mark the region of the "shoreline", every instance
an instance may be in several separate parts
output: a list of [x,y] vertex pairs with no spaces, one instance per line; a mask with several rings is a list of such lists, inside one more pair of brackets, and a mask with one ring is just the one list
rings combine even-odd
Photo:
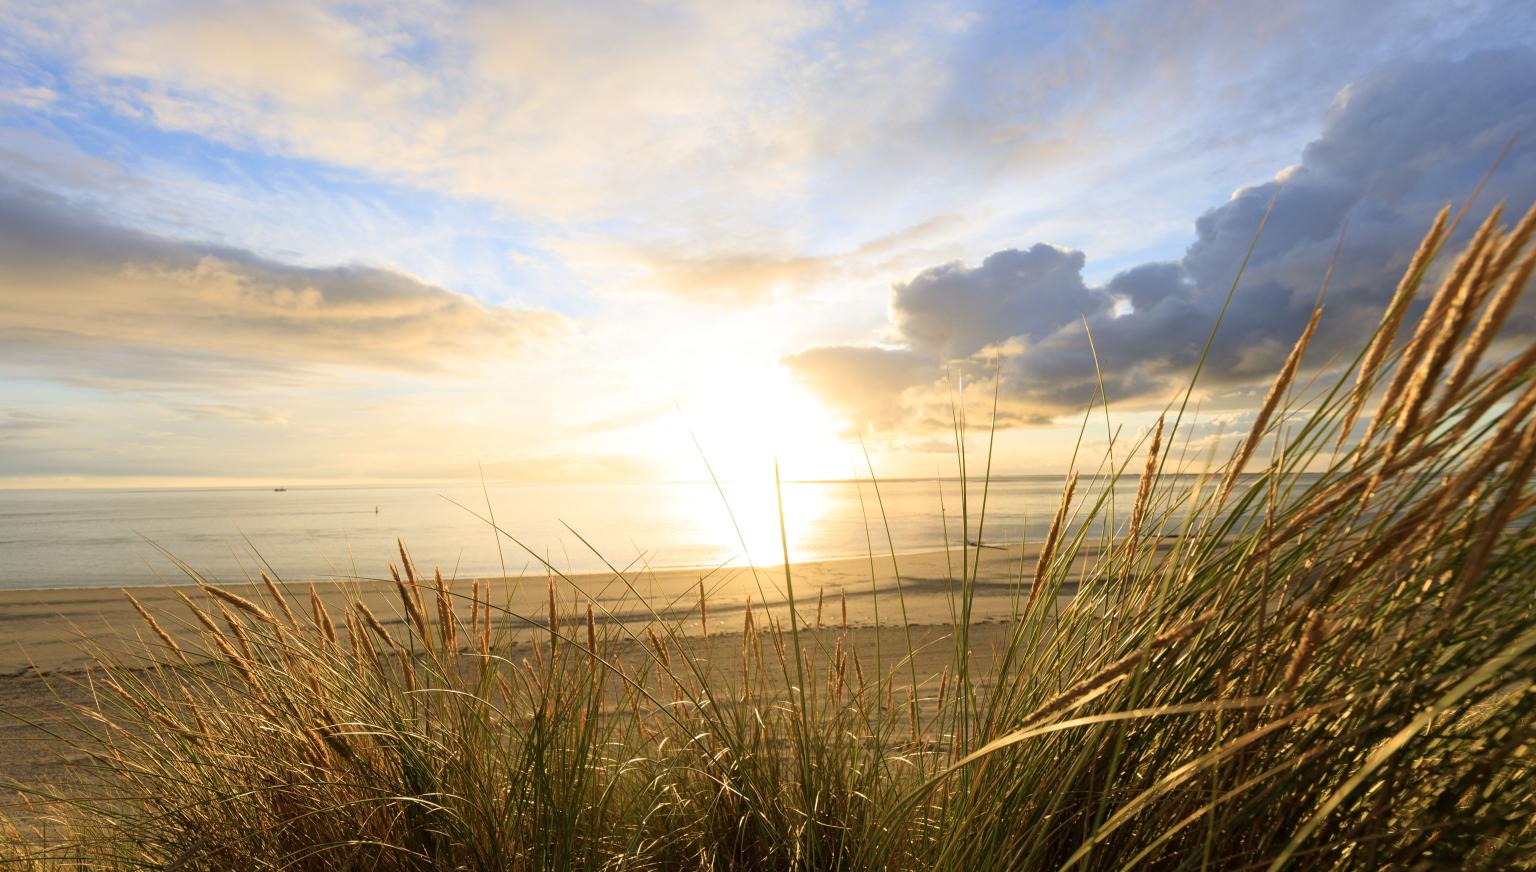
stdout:
[[[0,601],[11,594],[106,591],[157,589],[196,589],[200,584],[183,574],[174,580],[163,578],[143,578],[109,582],[71,582],[35,584],[14,579],[0,579]],[[309,577],[285,578],[283,585],[331,585],[352,582],[374,583],[393,583],[391,579],[372,576],[346,576],[331,574]],[[657,575],[691,572],[708,572],[722,569],[751,571],[744,565],[698,563],[653,565],[649,570]],[[831,555],[801,560],[792,560],[790,565],[796,568],[851,561],[870,561],[867,554]],[[476,580],[510,581],[545,578],[545,572],[530,572],[519,576],[466,575],[452,581],[456,584],[468,584]],[[943,547],[931,546],[898,550],[894,553],[897,559],[944,553]],[[595,570],[564,571],[565,577],[575,580],[611,576],[612,572]],[[254,586],[258,581],[215,581],[219,586],[234,589]],[[992,554],[1001,554],[1000,548],[1016,558],[1017,548],[987,545],[984,550]],[[782,562],[757,565],[758,572],[770,571],[782,572]],[[892,555],[890,551],[876,551],[874,561],[889,561]],[[1025,553],[1033,556],[1038,552],[1030,546]],[[958,556],[960,550],[956,548],[950,551]],[[968,550],[974,553],[976,549],[972,545]]]
[[[147,628],[122,592],[125,588],[174,634],[194,627],[179,594],[198,598],[194,582],[183,584],[0,589],[0,682],[24,675],[78,674],[91,660],[84,647],[143,637]],[[881,626],[949,624],[949,594],[962,565],[960,549],[923,551],[895,555],[875,556],[872,576],[869,556],[790,564],[802,618],[808,619],[818,597],[826,596],[825,608],[840,610],[845,593],[851,625],[873,628],[877,608]],[[664,619],[682,619],[698,610],[699,586],[703,583],[711,625],[724,628],[745,609],[749,597],[755,610],[788,611],[781,592],[784,572],[782,563],[755,567],[687,568],[624,573],[584,573],[554,578],[561,602],[583,612],[588,598],[598,603],[603,620],[642,624],[653,617],[642,602],[652,604]],[[403,625],[398,593],[390,578],[332,578],[310,582],[282,582],[296,611],[307,612],[310,585],[336,617],[343,599],[359,595],[387,625]],[[469,590],[476,581],[492,584],[496,604],[510,611],[501,624],[516,629],[522,615],[538,621],[548,612],[548,575],[541,573],[512,577],[460,578],[449,582],[467,612]],[[984,549],[976,577],[976,617],[982,621],[1005,615],[1018,585],[1021,552]],[[244,582],[219,586],[259,602],[271,599],[263,584]],[[1038,550],[1032,546],[1021,553],[1029,573]],[[898,570],[907,619],[902,622],[897,589]],[[1091,556],[1098,548],[1084,545],[1083,556]],[[968,548],[971,560],[978,549]]]

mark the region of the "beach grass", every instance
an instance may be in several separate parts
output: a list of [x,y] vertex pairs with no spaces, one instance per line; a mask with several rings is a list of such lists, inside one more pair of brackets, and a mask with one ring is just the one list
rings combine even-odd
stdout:
[[[874,480],[870,566],[896,562],[896,584],[873,590],[876,628],[849,626],[845,603],[797,588],[793,564],[753,571],[758,604],[724,624],[702,583],[694,600],[654,602],[616,567],[617,601],[547,569],[547,610],[514,615],[503,582],[452,583],[416,564],[403,546],[392,564],[399,613],[379,616],[359,599],[338,610],[302,587],[266,579],[259,597],[205,583],[188,591],[185,616],[143,612],[142,643],[130,654],[103,646],[58,742],[88,756],[70,785],[10,785],[25,798],[9,815],[3,857],[25,869],[1330,869],[1536,868],[1536,492],[1536,348],[1501,335],[1536,262],[1536,209],[1508,228],[1496,209],[1463,245],[1448,244],[1461,217],[1438,216],[1371,339],[1352,360],[1306,358],[1326,298],[1285,362],[1249,430],[1215,457],[1195,436],[1188,411],[1199,373],[1155,425],[1068,477],[1051,530],[1016,574],[1010,614],[982,647],[972,607],[983,549],[958,543],[949,580],[952,624],[940,639],[913,637],[894,546],[883,538]],[[986,478],[976,476],[953,523],[985,542]],[[918,668],[919,645],[950,650],[942,669]],[[1115,490],[1136,494],[1130,514],[1113,514]]]

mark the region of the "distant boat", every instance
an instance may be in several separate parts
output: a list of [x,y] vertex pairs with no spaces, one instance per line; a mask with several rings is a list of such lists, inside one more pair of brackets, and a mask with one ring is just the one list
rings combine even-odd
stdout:
[[287,489],[284,487],[275,487],[277,488],[273,488],[274,492],[285,492]]

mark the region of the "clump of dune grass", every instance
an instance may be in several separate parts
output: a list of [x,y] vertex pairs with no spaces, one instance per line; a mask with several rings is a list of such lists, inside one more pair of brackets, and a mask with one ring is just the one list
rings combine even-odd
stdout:
[[[147,632],[137,657],[101,654],[71,740],[92,758],[78,784],[29,796],[48,834],[15,823],[8,838],[12,860],[48,867],[216,869],[1205,869],[1531,868],[1536,865],[1536,493],[1536,347],[1500,339],[1536,261],[1536,210],[1508,230],[1496,209],[1458,253],[1447,249],[1457,221],[1438,216],[1369,343],[1352,363],[1304,366],[1322,308],[1298,338],[1249,431],[1225,461],[1197,468],[1181,401],[1153,429],[1094,469],[1073,470],[1046,542],[1019,577],[1004,644],[983,659],[970,642],[980,545],[954,572],[953,658],[938,675],[918,673],[912,651],[853,645],[845,607],[796,591],[793,566],[761,581],[786,601],[748,605],[739,626],[724,627],[701,589],[696,607],[648,602],[616,568],[643,620],[550,571],[547,612],[513,615],[497,583],[462,589],[420,570],[403,547],[390,572],[398,612],[381,618],[359,596],[337,615],[315,594],[265,579],[257,597],[206,584],[186,600],[188,633],[141,609]],[[1135,494],[1128,517],[1112,514],[1115,487]]]

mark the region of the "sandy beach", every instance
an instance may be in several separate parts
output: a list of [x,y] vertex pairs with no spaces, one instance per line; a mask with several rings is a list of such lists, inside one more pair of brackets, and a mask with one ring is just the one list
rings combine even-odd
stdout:
[[[973,612],[979,622],[1008,615],[1019,574],[1020,552],[972,548],[964,558],[959,550],[899,555],[894,564],[890,555],[793,564],[791,576],[803,621],[813,622],[818,599],[823,596],[828,621],[841,620],[842,598],[846,594],[849,623],[854,626],[874,626],[877,608],[881,625],[903,624],[896,577],[899,571],[907,622],[915,625],[948,624],[955,579],[965,565],[976,577]],[[707,598],[708,619],[715,633],[737,629],[749,598],[760,613],[763,607],[785,610],[785,573],[782,565],[712,569],[666,569],[653,572],[597,573],[556,577],[561,605],[584,613],[589,597],[599,604],[599,621],[648,622],[653,607],[663,619],[697,621],[701,582]],[[114,640],[134,638],[146,629],[119,587],[0,590],[0,679],[78,673],[90,662],[89,645],[114,646]],[[387,625],[402,622],[397,590],[385,571],[378,577],[313,582],[316,591],[339,619],[342,600],[360,595]],[[494,579],[494,602],[507,605],[506,627],[524,624],[516,615],[542,622],[547,614],[548,577],[531,573],[520,578]],[[127,589],[174,634],[192,620],[179,596],[203,597],[190,584],[134,587]],[[309,582],[284,582],[295,608],[307,611]],[[223,584],[226,589],[259,602],[269,597],[262,584]],[[462,596],[466,617],[472,578],[448,579],[453,593]],[[1028,572],[1032,574],[1036,552],[1031,548],[1022,555]],[[415,554],[425,582],[430,584],[431,566]],[[1084,546],[1081,558],[1091,559],[1094,549]],[[962,561],[974,561],[980,553],[980,569]]]
[[[68,776],[71,755],[47,732],[62,712],[61,702],[86,702],[90,697],[82,681],[95,649],[130,655],[149,631],[119,588],[64,588],[0,591],[0,623],[5,637],[0,657],[0,782],[47,785]],[[983,658],[1003,631],[1017,592],[1021,561],[1032,575],[1036,553],[972,548],[963,555],[959,550],[879,557],[792,564],[790,576],[803,622],[840,625],[845,605],[852,638],[862,657],[873,657],[878,609],[879,636],[887,651],[905,650],[908,625],[916,648],[919,674],[925,676],[949,661],[954,585],[964,566],[974,572],[973,648]],[[703,584],[711,643],[738,650],[743,614],[750,598],[761,628],[765,606],[781,618],[787,614],[783,565],[576,575],[554,580],[562,612],[582,616],[589,601],[598,603],[599,621],[638,628],[653,619],[652,608],[665,620],[679,623],[689,635],[701,634],[699,596]],[[546,632],[529,623],[548,618],[548,575],[489,580],[497,602],[508,604],[509,613],[497,617],[498,632],[509,632],[511,641]],[[338,617],[347,598],[359,595],[389,628],[404,630],[398,591],[388,577],[314,582],[314,589]],[[195,624],[181,596],[203,603],[207,596],[190,585],[130,588],[130,592],[175,636],[190,638]],[[287,583],[295,610],[307,614],[309,583]],[[260,583],[226,586],[231,591],[261,602],[271,597]],[[453,579],[449,583],[467,611],[472,579]]]

